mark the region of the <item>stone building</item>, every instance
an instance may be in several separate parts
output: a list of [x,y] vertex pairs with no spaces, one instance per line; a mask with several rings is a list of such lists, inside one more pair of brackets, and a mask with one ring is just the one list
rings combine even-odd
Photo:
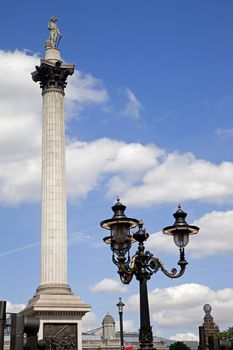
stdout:
[[[116,332],[115,327],[115,322],[113,318],[109,313],[103,319],[102,326],[90,331],[86,332],[82,334],[82,350],[121,350],[120,339],[120,332]],[[132,347],[135,349],[139,348],[138,336],[138,332],[124,332],[124,343],[125,347]],[[158,350],[167,350],[169,345],[166,344],[165,341],[161,339],[154,336],[154,347]]]
[[[121,350],[120,337],[120,332],[116,332],[115,327],[115,323],[114,319],[110,314],[106,314],[102,321],[102,325],[92,330],[82,333],[82,350]],[[124,344],[126,348],[129,347],[135,350],[139,349],[139,342],[138,340],[139,336],[139,332],[124,332]],[[154,348],[157,350],[168,350],[170,345],[176,341],[158,337],[154,336],[153,341]],[[5,330],[5,337],[4,350],[10,350],[10,333],[11,327],[7,327]],[[191,350],[197,350],[199,344],[195,341],[183,341]],[[10,319],[7,320],[10,321]]]

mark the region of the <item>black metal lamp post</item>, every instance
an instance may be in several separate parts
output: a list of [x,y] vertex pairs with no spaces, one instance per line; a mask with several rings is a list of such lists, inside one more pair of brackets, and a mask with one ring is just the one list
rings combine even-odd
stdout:
[[6,301],[4,301],[0,300],[0,350],[3,350],[4,348],[4,332],[6,320]]
[[[188,263],[185,259],[184,247],[188,244],[189,239],[189,235],[197,234],[200,229],[196,226],[189,226],[185,220],[187,214],[182,210],[179,204],[178,209],[173,215],[175,219],[174,225],[163,228],[163,233],[173,236],[175,244],[179,247],[180,257],[178,264],[180,268],[178,272],[174,267],[170,272],[166,270],[159,258],[153,256],[149,251],[145,251],[144,242],[148,239],[149,235],[143,227],[143,222],[126,216],[124,212],[126,208],[117,197],[117,202],[112,208],[114,214],[112,218],[105,220],[100,223],[101,227],[110,230],[110,236],[103,238],[104,242],[110,245],[112,252],[112,261],[117,266],[121,281],[125,284],[129,284],[134,275],[139,282],[140,308],[140,323],[139,338],[140,348],[146,350],[153,349],[153,337],[152,328],[150,324],[150,319],[147,286],[147,282],[153,274],[160,270],[170,278],[177,278],[183,275],[185,268]],[[130,249],[133,242],[138,242],[138,247],[132,259],[130,257]],[[138,226],[138,231],[131,234],[130,230]]]
[[122,301],[120,297],[119,300],[119,301],[117,305],[116,305],[118,308],[119,315],[120,331],[120,336],[121,346],[121,350],[125,349],[124,348],[124,344],[123,327],[123,308],[125,305]]

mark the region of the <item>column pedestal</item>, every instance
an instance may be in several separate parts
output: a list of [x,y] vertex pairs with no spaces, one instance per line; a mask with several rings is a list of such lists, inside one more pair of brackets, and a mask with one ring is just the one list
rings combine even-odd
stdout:
[[40,320],[40,327],[38,337],[38,339],[45,339],[48,343],[56,339],[56,341],[62,341],[66,339],[74,345],[69,349],[72,350],[82,349],[82,335],[81,320],[86,312],[90,311],[90,306],[84,303],[79,296],[75,295],[69,290],[62,290],[50,288],[38,288],[36,293],[33,298],[29,302],[27,306],[23,311],[23,314],[27,316],[38,317]]

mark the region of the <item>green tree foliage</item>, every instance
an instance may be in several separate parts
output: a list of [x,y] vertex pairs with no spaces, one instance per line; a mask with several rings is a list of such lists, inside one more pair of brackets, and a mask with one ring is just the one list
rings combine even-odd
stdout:
[[228,329],[219,333],[219,338],[221,339],[225,339],[230,341],[232,345],[232,349],[233,347],[233,327],[229,327]]
[[174,343],[169,346],[169,350],[190,350],[190,348],[184,343],[180,341],[178,341]]

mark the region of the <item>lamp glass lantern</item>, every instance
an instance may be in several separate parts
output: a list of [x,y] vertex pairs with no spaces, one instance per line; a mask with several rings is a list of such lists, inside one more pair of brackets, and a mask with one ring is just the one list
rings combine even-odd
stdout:
[[183,249],[188,244],[189,240],[189,236],[192,235],[197,234],[199,230],[199,227],[192,225],[187,224],[185,220],[187,213],[186,213],[182,210],[180,204],[177,211],[173,214],[173,215],[175,219],[175,222],[172,226],[168,226],[163,229],[163,233],[168,235],[172,235],[174,240],[174,243],[181,249]]
[[118,255],[125,255],[128,250],[130,249],[131,245],[134,240],[130,233],[130,229],[135,227],[139,224],[139,220],[132,218],[128,218],[124,213],[126,206],[120,203],[119,197],[116,204],[112,208],[114,214],[112,218],[104,220],[100,223],[101,227],[110,230],[110,236],[108,236],[103,239],[105,243],[110,244],[112,251]]
[[116,306],[118,307],[118,309],[119,313],[123,313],[123,307],[126,305],[122,302],[121,297],[119,297],[119,301]]

